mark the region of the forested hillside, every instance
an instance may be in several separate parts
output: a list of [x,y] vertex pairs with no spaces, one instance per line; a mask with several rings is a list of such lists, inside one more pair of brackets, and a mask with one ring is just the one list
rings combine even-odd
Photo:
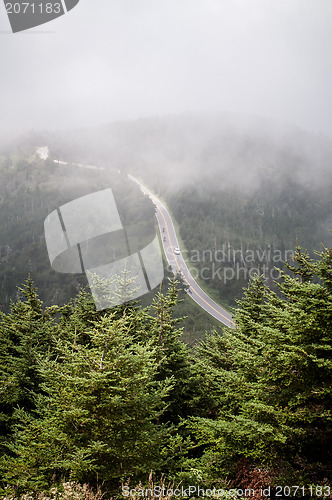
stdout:
[[0,192],[1,196],[0,207],[0,277],[1,281],[0,296],[0,306],[2,310],[8,310],[10,301],[16,297],[17,284],[24,281],[30,272],[42,290],[43,299],[49,304],[54,303],[62,303],[70,298],[70,294],[78,291],[79,283],[77,276],[63,275],[53,272],[50,266],[45,243],[44,230],[44,218],[61,204],[80,194],[88,191],[88,183],[82,185],[80,177],[72,171],[67,173],[62,167],[58,167],[51,161],[40,160],[35,154],[34,149],[7,153],[0,160]]
[[[83,286],[88,286],[86,274],[64,274],[54,271],[51,267],[45,242],[44,221],[49,214],[64,204],[82,196],[107,188],[111,188],[119,211],[126,223],[136,227],[135,231],[145,234],[147,227],[156,227],[154,208],[150,200],[143,196],[139,188],[117,169],[100,170],[83,168],[73,165],[63,165],[55,163],[50,159],[41,160],[36,152],[36,144],[44,137],[32,134],[17,143],[13,143],[3,149],[0,158],[0,311],[9,311],[11,300],[17,300],[20,296],[16,286],[30,276],[38,287],[40,296],[46,306],[62,305],[75,296]],[[185,316],[183,337],[189,342],[204,336],[205,332],[219,323],[195,306],[189,298],[185,298],[185,303],[180,307],[179,316]],[[151,303],[153,293],[141,298],[142,305]],[[168,273],[165,266],[165,279],[161,289],[166,290]],[[102,248],[95,250],[102,252]]]
[[145,234],[148,227],[155,225],[154,210],[152,203],[142,194],[137,186],[116,170],[103,172],[97,170],[80,168],[76,166],[56,164],[51,160],[41,160],[36,153],[36,147],[26,147],[24,151],[18,150],[0,158],[0,278],[1,282],[0,297],[1,310],[8,309],[10,300],[15,297],[17,284],[24,281],[29,273],[39,287],[43,299],[47,305],[64,303],[79,290],[82,284],[87,285],[85,275],[56,273],[52,270],[46,249],[44,230],[44,221],[51,212],[66,203],[87,194],[107,188],[111,188],[119,212],[124,220],[139,229]]
[[[277,498],[276,485],[298,485],[296,491],[282,490],[282,495],[303,498],[330,497],[332,460],[331,397],[331,329],[332,319],[330,169],[332,156],[330,142],[290,127],[285,129],[262,120],[247,123],[223,117],[197,117],[189,116],[148,119],[67,133],[32,134],[1,151],[0,166],[0,338],[0,489],[3,499],[23,498],[30,491],[32,498],[96,498],[124,497],[122,486],[140,491],[148,484],[222,489],[224,498],[230,498],[230,488],[236,488],[239,499],[246,488],[252,489],[251,498],[262,498],[261,489],[272,490],[265,498]],[[233,306],[240,299],[234,313],[235,329],[216,327],[190,300],[179,281],[172,281],[167,274],[159,290],[141,300],[97,312],[83,274],[67,275],[53,271],[48,260],[43,223],[48,214],[66,202],[111,186],[120,211],[124,207],[133,225],[154,219],[153,205],[126,176],[127,171],[138,176],[167,202],[177,222],[188,262],[199,279],[220,300]],[[52,157],[44,161],[35,154],[37,145],[49,144]],[[103,171],[53,162],[60,160],[104,166]]]
[[[1,159],[0,242],[0,307],[7,311],[10,299],[15,297],[17,283],[23,282],[29,271],[38,286],[43,299],[47,305],[63,303],[75,294],[85,281],[85,276],[61,275],[51,270],[47,258],[42,224],[45,217],[62,203],[93,191],[122,183],[127,172],[135,174],[166,201],[177,223],[188,265],[199,282],[218,301],[232,308],[255,272],[263,272],[270,286],[279,275],[274,266],[283,268],[283,261],[291,262],[293,250],[298,242],[312,257],[322,244],[331,245],[332,214],[330,205],[332,148],[330,139],[311,134],[290,125],[276,123],[265,119],[232,115],[188,115],[160,117],[111,124],[91,129],[62,132],[31,133],[3,150]],[[183,313],[188,316],[186,331],[193,337],[199,336],[216,323],[199,313],[187,298]],[[107,170],[102,172],[54,163],[57,159],[101,166]],[[35,153],[37,143],[49,144],[51,154],[50,160],[40,160]],[[127,184],[128,194],[118,196],[129,206],[137,206],[140,194],[131,197]]]
[[317,188],[297,181],[286,171],[262,170],[259,185],[250,192],[244,193],[240,190],[225,187],[215,188],[211,182],[203,187],[189,186],[169,196],[169,203],[176,219],[181,222],[180,233],[187,249],[188,261],[192,267],[200,270],[197,274],[203,278],[205,283],[217,291],[219,300],[234,307],[235,299],[241,298],[243,288],[255,273],[263,273],[272,287],[274,280],[279,279],[279,272],[275,270],[275,266],[283,268],[283,261],[292,262],[293,248],[298,243],[309,250],[311,256],[321,248],[321,243],[330,244],[332,223],[330,188]]
[[[1,377],[0,407],[1,425],[0,472],[3,498],[18,498],[29,491],[34,499],[41,491],[55,500],[66,487],[66,498],[102,498],[128,496],[129,489],[137,487],[130,497],[145,495],[144,486],[148,486],[150,471],[155,485],[178,485],[223,490],[222,497],[231,498],[225,493],[234,487],[239,498],[250,488],[250,498],[276,498],[292,484],[292,498],[331,498],[332,437],[331,416],[331,332],[332,312],[331,251],[326,248],[315,262],[298,248],[295,253],[295,265],[281,278],[280,295],[273,292],[259,275],[251,282],[235,316],[236,329],[225,329],[223,336],[214,331],[192,351],[180,339],[181,332],[174,315],[178,302],[176,282],[171,282],[166,294],[157,293],[151,308],[146,309],[134,304],[97,312],[90,295],[82,291],[74,301],[62,307],[44,308],[30,279],[21,290],[21,300],[12,305],[10,313],[0,316],[1,353],[0,357]],[[94,496],[88,492],[99,487],[99,493]],[[181,490],[177,497],[187,497]],[[260,494],[262,488],[271,493]]]
[[261,118],[226,114],[211,115],[188,114],[179,116],[157,117],[106,125],[98,128],[51,134],[48,140],[55,158],[101,164],[134,173],[166,201],[177,222],[187,253],[188,264],[203,285],[215,290],[215,298],[229,306],[234,306],[249,278],[256,271],[264,272],[271,286],[277,275],[273,266],[283,267],[283,261],[289,259],[297,243],[308,250],[311,256],[324,244],[331,245],[332,213],[330,199],[332,183],[332,144],[330,139],[309,133],[294,126]]

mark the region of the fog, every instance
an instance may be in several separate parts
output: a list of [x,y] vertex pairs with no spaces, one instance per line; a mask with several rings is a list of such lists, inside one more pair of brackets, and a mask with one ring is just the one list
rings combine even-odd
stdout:
[[0,133],[38,129],[61,129],[89,126],[121,120],[131,120],[141,117],[167,115],[189,111],[223,111],[259,115],[294,124],[310,131],[332,136],[332,106],[330,97],[332,85],[331,30],[332,4],[330,0],[279,0],[275,2],[262,0],[81,0],[79,4],[67,14],[49,23],[25,32],[12,34],[4,5],[0,4],[0,61],[1,65],[0,94]]
[[253,115],[221,112],[215,113],[191,113],[187,112],[168,116],[151,117],[127,121],[121,121],[106,125],[47,133],[43,134],[43,141],[49,145],[53,156],[57,159],[73,162],[97,165],[107,169],[118,169],[122,172],[129,172],[145,180],[156,190],[175,192],[191,185],[202,191],[234,189],[243,193],[254,193],[270,177],[269,184],[274,186],[274,192],[283,190],[285,178],[320,191],[329,188],[332,182],[331,160],[332,156],[332,142],[330,138],[321,134],[308,132],[301,127]]

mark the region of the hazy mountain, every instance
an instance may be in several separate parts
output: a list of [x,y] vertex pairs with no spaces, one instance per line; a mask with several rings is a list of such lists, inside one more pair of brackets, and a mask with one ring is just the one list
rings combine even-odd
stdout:
[[[53,284],[46,296],[48,302],[67,299],[80,285],[75,277],[57,275],[49,268],[43,235],[43,219],[62,202],[109,185],[109,176],[116,171],[133,173],[166,200],[178,223],[190,266],[197,269],[203,285],[216,290],[216,298],[231,306],[240,295],[252,270],[260,270],[265,264],[269,280],[273,280],[272,270],[289,257],[297,242],[312,253],[320,247],[320,241],[329,246],[331,241],[332,216],[330,203],[332,152],[332,144],[330,139],[312,134],[290,124],[277,123],[266,118],[224,114],[213,115],[183,114],[185,115],[144,118],[133,121],[112,123],[89,129],[58,131],[31,132],[15,144],[2,149],[0,168],[1,181],[0,226],[1,263],[0,270],[2,308],[15,294],[15,287],[24,280],[28,272],[36,272],[43,289],[51,279]],[[35,157],[36,145],[49,144],[51,158],[103,166],[107,172],[87,171],[53,164],[51,160],[45,162]]]
[[[281,266],[298,243],[312,253],[320,248],[320,243],[331,245],[332,212],[330,204],[332,152],[332,142],[329,138],[313,134],[291,124],[280,123],[261,117],[225,114],[211,115],[188,114],[176,116],[154,117],[105,125],[96,128],[52,134],[49,141],[55,157],[96,163],[134,173],[166,200],[178,223],[191,265],[202,271],[206,265],[201,252],[212,252],[205,275],[211,275],[215,251],[223,251],[228,255],[222,266],[234,271],[238,261],[241,275],[235,279],[226,279],[221,271],[214,279],[203,279],[206,285],[217,288],[219,299],[234,306],[234,299],[240,297],[251,270],[261,271],[265,264],[270,282],[276,274],[271,273],[275,265]],[[197,257],[194,263],[193,258],[195,251]]]

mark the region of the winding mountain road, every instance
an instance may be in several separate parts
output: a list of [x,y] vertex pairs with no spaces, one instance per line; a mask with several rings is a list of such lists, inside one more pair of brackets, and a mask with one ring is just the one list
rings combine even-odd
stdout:
[[134,176],[128,175],[131,180],[139,185],[143,193],[147,195],[153,202],[157,209],[156,214],[161,236],[163,246],[166,258],[174,274],[181,273],[184,280],[189,287],[187,292],[193,300],[202,308],[212,316],[227,326],[231,327],[235,327],[231,314],[211,299],[199,286],[191,274],[181,253],[175,253],[174,249],[179,248],[179,244],[171,217],[162,202],[154,195],[140,182]]
[[[156,216],[161,236],[162,244],[167,261],[173,273],[181,273],[184,280],[188,286],[188,294],[199,306],[216,319],[227,326],[234,328],[235,324],[230,313],[220,306],[205,293],[197,283],[191,274],[185,261],[179,249],[179,245],[173,223],[170,215],[166,208],[158,198],[150,191],[136,178],[129,174],[128,177],[139,186],[143,193],[149,197],[156,207]],[[48,147],[41,147],[37,150],[37,154],[43,159],[48,158]],[[90,165],[76,164],[72,164],[82,168],[104,170],[103,168]],[[68,164],[66,161],[53,160],[57,163],[64,165]]]

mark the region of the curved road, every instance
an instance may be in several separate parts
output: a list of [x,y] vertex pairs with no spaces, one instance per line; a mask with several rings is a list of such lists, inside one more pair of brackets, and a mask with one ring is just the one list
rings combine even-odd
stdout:
[[[181,253],[175,253],[174,248],[180,248],[172,220],[167,210],[158,198],[154,195],[139,181],[134,177],[128,174],[128,176],[131,180],[139,185],[143,193],[147,195],[153,202],[157,209],[156,214],[161,236],[161,239],[166,258],[174,274],[181,273],[184,280],[188,286],[188,294],[197,304],[212,316],[222,323],[229,327],[235,327],[231,314],[216,303],[201,289],[192,276]],[[48,157],[48,147],[41,147],[37,150],[37,154],[44,160]],[[83,168],[103,170],[103,167],[98,167],[90,165],[72,164]],[[53,160],[57,163],[65,165],[69,163],[63,161]]]
[[182,255],[174,253],[174,248],[179,248],[179,244],[177,238],[172,220],[167,210],[158,198],[154,195],[141,183],[134,176],[128,175],[128,177],[139,185],[143,193],[147,195],[153,202],[157,209],[156,214],[161,236],[163,246],[166,258],[173,272],[173,273],[180,272],[184,280],[189,285],[188,293],[195,302],[212,316],[227,326],[231,327],[235,327],[231,314],[224,309],[215,302],[201,289],[192,276]]

